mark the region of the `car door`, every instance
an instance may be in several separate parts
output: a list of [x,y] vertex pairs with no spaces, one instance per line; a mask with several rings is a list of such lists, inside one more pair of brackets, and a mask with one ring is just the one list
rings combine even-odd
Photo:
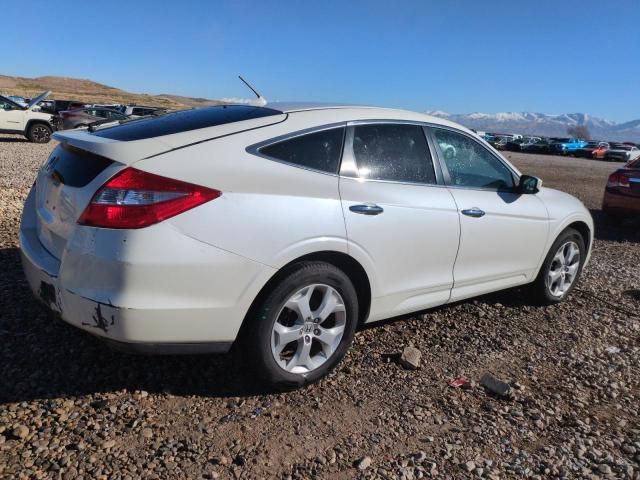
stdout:
[[2,99],[0,99],[0,130],[11,131],[17,131],[22,132],[25,128],[25,123],[26,111],[13,103]]
[[457,130],[433,127],[429,131],[439,157],[444,178],[460,212],[460,224],[461,228],[460,245],[453,272],[454,284],[451,297],[453,301],[525,283],[533,280],[542,258],[547,240],[549,224],[548,214],[544,203],[534,194],[517,194],[517,174],[499,156],[487,148],[471,135]]
[[454,280],[452,270],[458,246],[459,234],[458,214],[451,194],[442,183],[441,173],[435,168],[423,126],[417,124],[378,122],[356,122],[348,125],[341,169],[340,192],[350,254],[370,269],[374,276],[370,321],[447,303]]

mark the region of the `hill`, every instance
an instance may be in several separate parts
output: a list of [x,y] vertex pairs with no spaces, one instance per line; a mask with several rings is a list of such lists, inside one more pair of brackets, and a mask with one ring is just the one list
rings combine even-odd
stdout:
[[180,108],[222,104],[226,102],[201,98],[196,98],[167,94],[153,95],[133,93],[85,79],[79,79],[66,77],[48,76],[33,78],[17,77],[4,75],[0,75],[0,93],[4,94],[31,97],[47,90],[53,91],[49,98],[81,101],[88,103],[115,103],[148,105],[175,109]]

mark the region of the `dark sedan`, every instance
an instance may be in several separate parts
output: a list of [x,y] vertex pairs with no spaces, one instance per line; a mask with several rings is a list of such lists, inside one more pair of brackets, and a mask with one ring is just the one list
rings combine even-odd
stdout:
[[525,144],[521,146],[521,151],[529,153],[533,153],[546,154],[550,152],[550,141],[547,139],[541,139],[534,142]]
[[128,119],[129,116],[115,110],[106,108],[91,107],[87,108],[77,109],[59,112],[62,120],[62,129],[70,129],[89,126],[112,121]]
[[603,210],[613,218],[627,218],[640,217],[640,158],[617,170],[609,176],[603,199]]

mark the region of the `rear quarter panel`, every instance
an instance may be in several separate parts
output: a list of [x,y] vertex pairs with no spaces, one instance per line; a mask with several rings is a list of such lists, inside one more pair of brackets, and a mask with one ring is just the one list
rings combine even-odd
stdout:
[[135,163],[135,168],[210,187],[224,192],[221,197],[171,219],[168,221],[187,236],[267,265],[278,268],[303,255],[320,250],[347,252],[346,235],[338,188],[338,177],[296,167],[259,157],[246,151],[246,146],[292,131],[290,125],[287,129],[271,127],[229,136],[179,149]]

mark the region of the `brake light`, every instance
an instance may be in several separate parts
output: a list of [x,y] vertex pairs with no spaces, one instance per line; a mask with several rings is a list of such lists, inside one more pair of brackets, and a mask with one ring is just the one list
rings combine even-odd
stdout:
[[630,188],[630,184],[629,177],[622,173],[614,172],[608,177],[607,187],[619,187]]
[[177,215],[220,196],[222,192],[208,188],[141,171],[131,167],[123,170],[106,182],[94,195],[91,201],[78,220],[79,224],[104,228],[131,229],[143,228]]

